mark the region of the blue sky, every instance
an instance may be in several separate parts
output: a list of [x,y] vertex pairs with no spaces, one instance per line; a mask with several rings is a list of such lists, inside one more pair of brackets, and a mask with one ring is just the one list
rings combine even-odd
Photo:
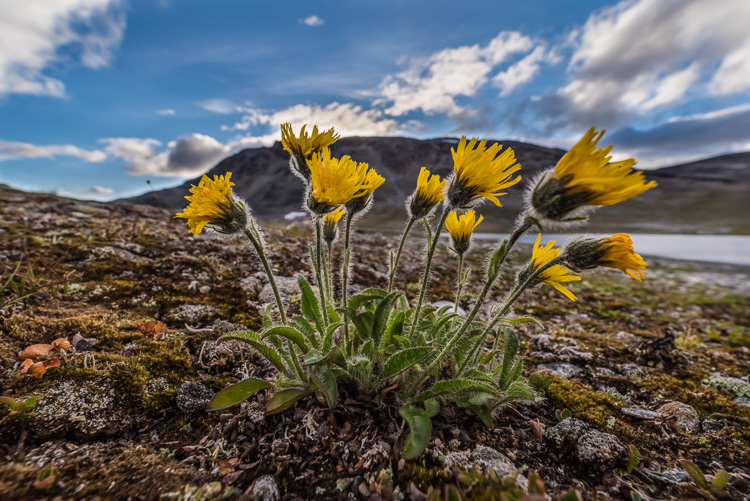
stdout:
[[242,149],[272,144],[279,136],[279,123],[333,125],[344,135],[401,135],[424,138],[467,134],[567,148],[591,125],[607,128],[606,141],[614,143],[616,157],[635,156],[646,169],[750,148],[750,3],[746,0],[632,0],[617,2],[528,0],[523,2],[485,1],[464,3],[404,0],[313,2],[288,1],[283,4],[242,0],[129,0],[0,0],[0,181],[27,190],[52,191],[84,198],[111,199],[147,191],[147,179],[157,188],[174,185],[205,172],[223,158]]

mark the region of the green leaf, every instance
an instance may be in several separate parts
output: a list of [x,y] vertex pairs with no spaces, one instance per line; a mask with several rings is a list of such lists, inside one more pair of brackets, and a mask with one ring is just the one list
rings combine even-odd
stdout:
[[511,384],[505,391],[505,401],[514,400],[529,400],[534,401],[536,398],[536,396],[526,383],[521,381],[516,381]]
[[288,375],[289,375],[288,371],[284,365],[278,352],[273,348],[265,344],[264,340],[257,333],[247,332],[236,332],[223,335],[218,340],[218,342],[224,342],[232,340],[236,340],[248,343],[255,349],[280,371]]
[[723,489],[722,490],[726,488],[729,482],[729,475],[725,470],[720,470],[715,473],[714,478],[711,483],[711,487],[718,489]]
[[393,336],[398,336],[402,335],[404,326],[405,314],[404,312],[398,312],[394,317],[389,323],[384,334],[384,338],[383,343],[384,347],[388,347],[391,344]]
[[498,268],[500,259],[504,256],[507,243],[507,238],[503,243],[494,250],[490,258],[488,265],[487,273],[489,278],[493,280],[497,277],[499,269]]
[[271,384],[263,380],[253,378],[249,378],[230,386],[220,391],[211,399],[206,408],[207,411],[214,411],[229,408],[242,402],[257,392],[262,389],[271,387]]
[[626,467],[626,471],[630,473],[637,467],[640,461],[640,455],[638,449],[633,445],[629,445],[630,452]]
[[342,323],[335,323],[330,325],[329,325],[325,332],[325,336],[323,340],[322,347],[323,351],[329,351],[333,343],[333,333],[344,324]]
[[441,406],[437,399],[426,399],[423,403],[425,410],[430,418],[434,417],[439,413]]
[[366,289],[355,295],[349,298],[348,307],[352,310],[357,310],[365,303],[386,297],[387,293],[386,291],[380,289],[370,288],[371,289]]
[[511,374],[519,345],[518,336],[511,330],[507,328],[505,337],[504,350],[501,375],[498,382],[498,386],[501,388],[507,388],[512,381]]
[[265,414],[270,415],[282,412],[290,407],[297,401],[314,393],[312,390],[301,389],[297,388],[291,388],[277,392],[267,401]]
[[369,311],[365,311],[352,318],[352,322],[359,334],[362,339],[370,339],[372,331],[374,320],[374,314]]
[[270,336],[281,336],[296,344],[301,349],[303,353],[306,353],[309,349],[304,335],[295,328],[286,326],[277,326],[262,333],[262,337],[266,338]]
[[706,479],[703,473],[697,465],[687,460],[680,460],[680,462],[683,467],[695,482],[698,486],[704,489],[708,489],[708,484]]
[[431,421],[429,416],[426,411],[409,405],[404,405],[399,412],[409,425],[410,429],[409,433],[406,438],[402,452],[402,457],[407,460],[416,458],[424,451],[428,444],[431,432]]
[[369,358],[374,358],[375,345],[372,339],[368,339],[359,349],[360,353]]
[[493,428],[494,424],[492,418],[490,409],[485,405],[478,405],[470,404],[465,406],[478,417],[487,428]]
[[322,317],[318,300],[309,283],[304,277],[300,275],[297,278],[299,288],[302,294],[300,308],[304,316],[310,321],[314,321],[319,332],[324,332],[322,324]]
[[416,396],[413,400],[415,402],[423,401],[427,399],[445,395],[457,395],[475,392],[485,392],[499,397],[503,396],[496,388],[488,384],[477,381],[464,379],[454,379],[452,380],[437,381],[431,389],[427,390]]
[[338,401],[338,391],[336,379],[327,366],[323,365],[318,365],[310,368],[310,374],[313,380],[325,398],[329,408],[335,407]]
[[427,247],[429,248],[432,244],[432,230],[429,223],[428,219],[425,217],[423,220],[426,228],[427,236]]
[[386,381],[398,375],[407,370],[425,358],[431,351],[431,347],[415,347],[402,350],[390,356],[384,365],[383,370],[379,378],[380,381]]
[[564,501],[583,501],[583,497],[581,495],[579,491],[574,488],[570,488],[565,494],[562,499]]
[[471,369],[464,372],[461,376],[467,379],[482,381],[490,384],[494,384],[494,381],[488,375],[481,371],[476,369]]
[[532,323],[541,326],[540,322],[532,317],[519,317],[515,318],[502,318],[498,319],[499,322],[504,323],[513,324]]
[[303,333],[311,343],[313,347],[318,348],[318,340],[315,331],[308,321],[302,317],[295,317],[292,321],[297,327],[299,331]]
[[274,306],[274,303],[272,303],[267,306],[264,313],[263,319],[264,329],[267,329],[273,326],[273,320],[272,322],[271,312]]
[[381,351],[381,339],[387,326],[393,304],[396,299],[404,293],[398,291],[387,295],[386,297],[382,299],[375,310],[372,329],[372,336],[376,347]]
[[409,347],[411,344],[409,340],[409,339],[404,336],[399,335],[395,335],[392,337],[392,341],[394,341],[400,345],[401,346],[405,348]]

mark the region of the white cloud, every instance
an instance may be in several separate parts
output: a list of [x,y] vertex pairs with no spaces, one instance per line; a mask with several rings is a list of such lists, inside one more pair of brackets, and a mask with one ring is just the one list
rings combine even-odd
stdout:
[[30,158],[44,158],[53,159],[60,156],[76,157],[88,162],[98,162],[102,161],[107,157],[104,152],[97,150],[85,150],[72,145],[36,145],[30,143],[0,140],[0,161]]
[[99,141],[107,145],[103,148],[109,155],[126,161],[125,170],[129,174],[139,176],[151,175],[165,177],[178,177],[189,178],[203,173],[212,167],[229,153],[231,148],[211,137],[201,134],[196,133],[180,137],[168,143],[166,150],[160,152],[161,142],[151,138],[106,138]]
[[325,106],[300,104],[272,113],[267,113],[254,108],[243,108],[244,115],[240,121],[231,126],[224,126],[224,130],[246,130],[253,126],[262,125],[271,127],[274,132],[264,136],[256,136],[241,138],[244,144],[269,145],[280,139],[279,124],[290,122],[297,131],[303,124],[317,125],[323,129],[335,128],[343,136],[365,136],[392,135],[400,132],[399,123],[395,120],[384,116],[383,112],[377,109],[364,109],[360,106],[349,103],[342,103],[334,102]]
[[324,24],[324,20],[316,15],[312,15],[300,20],[300,22],[309,26],[320,26]]
[[580,31],[577,46],[568,68],[574,79],[559,89],[558,95],[570,103],[571,112],[578,115],[582,121],[599,122],[625,118],[630,113],[643,113],[656,107],[670,105],[684,100],[692,90],[705,85],[700,76],[718,66],[707,89],[716,94],[736,94],[750,89],[750,30],[746,27],[750,14],[750,3],[746,0],[724,0],[719,3],[700,0],[627,0],[591,16]]
[[75,189],[69,190],[70,193],[76,194],[103,195],[109,195],[114,194],[114,189],[108,187],[104,187],[96,185],[89,187],[85,188]]
[[112,51],[120,44],[125,26],[125,16],[120,0],[31,0],[12,2],[5,0],[1,8],[0,25],[0,96],[13,93],[61,97],[66,94],[63,82],[44,73],[49,67],[64,64],[82,65],[91,68],[99,68],[107,65],[112,58]]
[[211,99],[204,101],[196,103],[200,107],[207,111],[219,114],[227,114],[237,112],[238,108],[237,104],[231,101],[224,99],[216,98],[218,99]]
[[175,110],[171,109],[162,109],[156,111],[157,114],[165,116],[175,115],[176,114]]
[[506,70],[496,75],[492,80],[493,84],[501,88],[500,96],[504,97],[510,95],[514,90],[531,81],[538,73],[541,68],[542,63],[547,62],[554,63],[559,61],[559,57],[555,52],[540,45],[535,48],[531,53],[512,65]]
[[516,53],[526,53],[534,47],[533,39],[514,31],[503,31],[485,46],[475,45],[444,49],[426,58],[413,60],[407,70],[387,77],[380,83],[381,97],[374,104],[391,103],[385,112],[395,116],[400,116],[414,110],[421,110],[426,114],[443,113],[456,117],[466,111],[454,99],[459,96],[472,97],[486,84],[493,69]]

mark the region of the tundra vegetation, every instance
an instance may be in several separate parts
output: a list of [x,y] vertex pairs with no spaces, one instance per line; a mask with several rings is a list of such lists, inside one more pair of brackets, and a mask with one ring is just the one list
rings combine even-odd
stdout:
[[[193,233],[218,233],[228,238],[187,237],[183,224],[165,210],[119,203],[88,202],[0,187],[0,498],[6,499],[245,499],[533,499],[619,498],[630,499],[743,498],[749,488],[750,438],[747,271],[650,259],[648,273],[626,235],[576,239],[561,249],[540,236],[543,230],[574,230],[594,207],[619,202],[651,186],[632,170],[632,160],[611,163],[609,149],[596,146],[601,135],[592,130],[553,168],[526,183],[526,207],[504,242],[471,238],[489,216],[478,203],[502,201],[500,193],[521,196],[518,167],[507,149],[478,140],[457,141],[452,176],[444,180],[423,168],[408,202],[402,239],[382,234],[371,218],[362,219],[382,180],[369,166],[331,154],[335,131],[294,131],[286,125],[282,131],[292,170],[305,182],[309,224],[281,229],[265,221],[262,231],[247,202],[234,196],[229,174],[197,182],[184,215]],[[533,246],[517,243],[522,233],[532,233]]]

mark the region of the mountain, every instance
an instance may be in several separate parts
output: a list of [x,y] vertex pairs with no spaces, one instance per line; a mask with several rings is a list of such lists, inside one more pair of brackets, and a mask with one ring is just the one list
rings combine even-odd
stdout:
[[[652,232],[750,232],[746,219],[750,189],[750,153],[740,153],[646,172],[646,177],[658,181],[659,187],[637,198],[593,214],[591,229],[597,231],[622,230]],[[396,228],[402,224],[404,200],[413,192],[421,165],[444,177],[452,171],[451,147],[458,142],[453,137],[424,140],[395,137],[346,137],[333,144],[332,151],[334,156],[350,155],[355,161],[366,162],[387,180],[376,192],[373,213],[368,217],[382,226]],[[206,174],[210,176],[231,171],[236,193],[247,200],[255,215],[265,220],[279,220],[287,213],[301,210],[303,184],[288,170],[289,156],[278,142],[270,147],[247,149],[223,160]],[[523,190],[528,182],[540,171],[555,165],[565,151],[516,141],[501,141],[504,146],[513,148],[522,167],[523,182],[509,190],[509,195],[501,198],[503,209],[487,203],[480,210],[485,216],[484,231],[503,231],[509,227],[521,207]],[[132,203],[161,206],[171,210],[183,209],[190,186],[199,182],[197,177],[180,186],[121,200]]]

